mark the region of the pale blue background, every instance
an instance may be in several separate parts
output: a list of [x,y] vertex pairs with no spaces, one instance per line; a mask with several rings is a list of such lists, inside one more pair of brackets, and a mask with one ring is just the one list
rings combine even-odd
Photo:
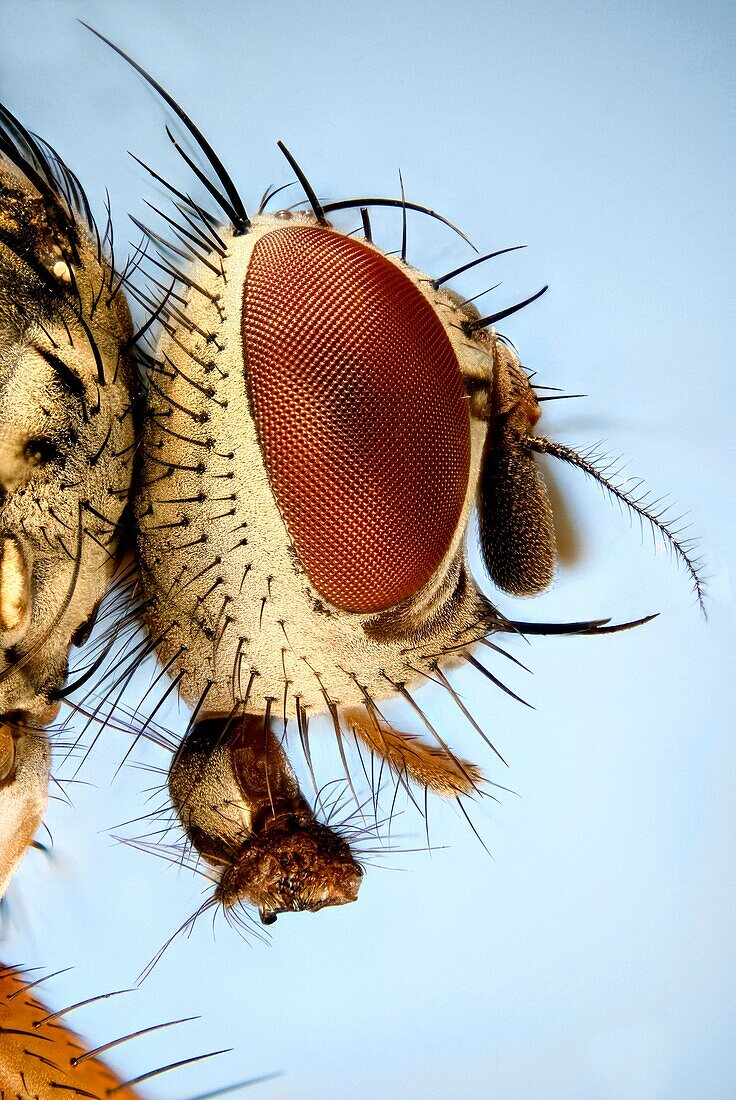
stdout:
[[[251,1074],[283,1069],[283,1078],[253,1090],[253,1097],[311,1100],[344,1096],[521,1100],[725,1100],[736,1095],[734,872],[736,751],[733,738],[734,352],[733,215],[733,8],[719,3],[339,3],[0,2],[0,95],[26,122],[47,137],[79,173],[98,212],[108,185],[121,241],[133,235],[124,215],[157,198],[126,148],[190,185],[166,147],[162,108],[138,77],[74,22],[84,17],[134,53],[190,111],[222,156],[252,208],[267,185],[291,178],[274,142],[290,145],[324,197],[396,192],[399,166],[411,198],[429,203],[460,223],[483,250],[526,242],[531,246],[459,284],[471,294],[503,278],[488,308],[500,308],[550,282],[546,298],[503,326],[544,382],[591,395],[586,401],[546,405],[549,434],[579,446],[605,438],[653,488],[690,512],[710,577],[709,624],[698,614],[682,572],[583,476],[555,468],[554,479],[578,536],[552,592],[530,604],[500,599],[504,612],[545,619],[663,612],[646,629],[614,638],[541,640],[512,647],[535,671],[502,670],[538,709],[527,711],[467,671],[455,679],[512,766],[503,773],[443,701],[428,699],[449,740],[487,765],[490,775],[519,792],[474,808],[492,862],[453,808],[429,807],[435,854],[393,854],[369,873],[356,906],[277,922],[271,947],[243,944],[221,920],[176,943],[140,992],[76,1016],[98,1043],[132,1028],[197,1012],[204,1020],[124,1048],[117,1059],[129,1074],[202,1050],[232,1045],[236,1052],[163,1081],[149,1095],[171,1099]],[[127,984],[200,900],[200,881],[108,839],[109,827],[151,809],[142,792],[160,777],[128,770],[110,790],[109,779],[128,743],[108,735],[80,778],[98,785],[71,788],[75,810],[52,805],[56,858],[29,857],[14,891],[3,952],[13,961],[76,969],[51,983],[55,1004]],[[464,261],[469,253],[442,228],[411,218],[409,259],[437,274]],[[422,823],[408,813],[397,824],[398,840],[407,849],[422,844]],[[400,220],[394,215],[378,220],[386,247],[399,247]]]

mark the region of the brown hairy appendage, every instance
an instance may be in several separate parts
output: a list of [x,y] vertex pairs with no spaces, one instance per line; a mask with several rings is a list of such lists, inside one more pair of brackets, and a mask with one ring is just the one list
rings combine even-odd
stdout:
[[299,788],[297,780],[278,739],[274,735],[267,720],[247,716],[240,720],[209,719],[196,724],[180,746],[169,773],[169,789],[175,808],[195,848],[221,873],[215,896],[227,909],[242,901],[256,907],[264,924],[272,924],[280,913],[290,911],[316,911],[327,906],[355,901],[363,874],[346,841],[326,825],[318,822]]

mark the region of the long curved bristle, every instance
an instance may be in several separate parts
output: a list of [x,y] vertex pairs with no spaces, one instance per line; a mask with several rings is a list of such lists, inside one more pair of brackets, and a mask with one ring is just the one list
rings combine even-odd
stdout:
[[324,211],[314,190],[305,174],[298,163],[284,143],[278,140],[277,145],[289,163],[297,177],[306,195],[315,216],[318,222],[323,225],[327,224]]
[[232,219],[236,233],[244,233],[250,224],[246,209],[233,182],[216,153],[199,129],[169,93],[141,66],[123,50],[84,21],[79,20],[83,26],[107,45],[122,58],[147,81],[174,112],[187,129],[210,163],[225,191],[227,199],[220,195],[217,199]]
[[324,204],[322,208],[325,215],[339,210],[374,207],[393,207],[422,213],[446,225],[462,238],[472,249],[477,250],[468,237],[452,222],[437,212],[420,204],[405,200],[382,197],[365,197],[347,200],[338,200]]
[[468,335],[480,329],[491,326],[521,310],[539,298],[550,288],[546,285],[539,290],[539,291],[520,302],[512,306],[482,318],[472,321],[466,322],[463,327]]

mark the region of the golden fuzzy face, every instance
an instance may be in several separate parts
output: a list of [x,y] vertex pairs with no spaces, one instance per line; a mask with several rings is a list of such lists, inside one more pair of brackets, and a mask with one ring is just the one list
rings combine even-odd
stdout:
[[79,184],[65,166],[4,109],[0,108],[0,733],[3,761],[0,771],[0,825],[2,858],[0,893],[40,821],[47,796],[49,752],[43,729],[54,720],[59,708],[70,646],[81,641],[115,569],[121,519],[130,487],[134,439],[133,410],[134,381],[129,348],[133,330],[120,282],[106,258]]

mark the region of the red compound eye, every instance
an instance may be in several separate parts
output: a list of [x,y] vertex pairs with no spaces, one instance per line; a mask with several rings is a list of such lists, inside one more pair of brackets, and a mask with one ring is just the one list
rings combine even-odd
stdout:
[[275,497],[300,560],[313,586],[324,598],[339,608],[367,614],[392,607],[418,590],[438,567],[456,530],[468,485],[470,453],[469,420],[458,362],[442,323],[420,291],[395,264],[360,242],[319,227],[291,226],[267,234],[255,244],[246,279],[243,304],[243,335],[248,379],[260,440]]

